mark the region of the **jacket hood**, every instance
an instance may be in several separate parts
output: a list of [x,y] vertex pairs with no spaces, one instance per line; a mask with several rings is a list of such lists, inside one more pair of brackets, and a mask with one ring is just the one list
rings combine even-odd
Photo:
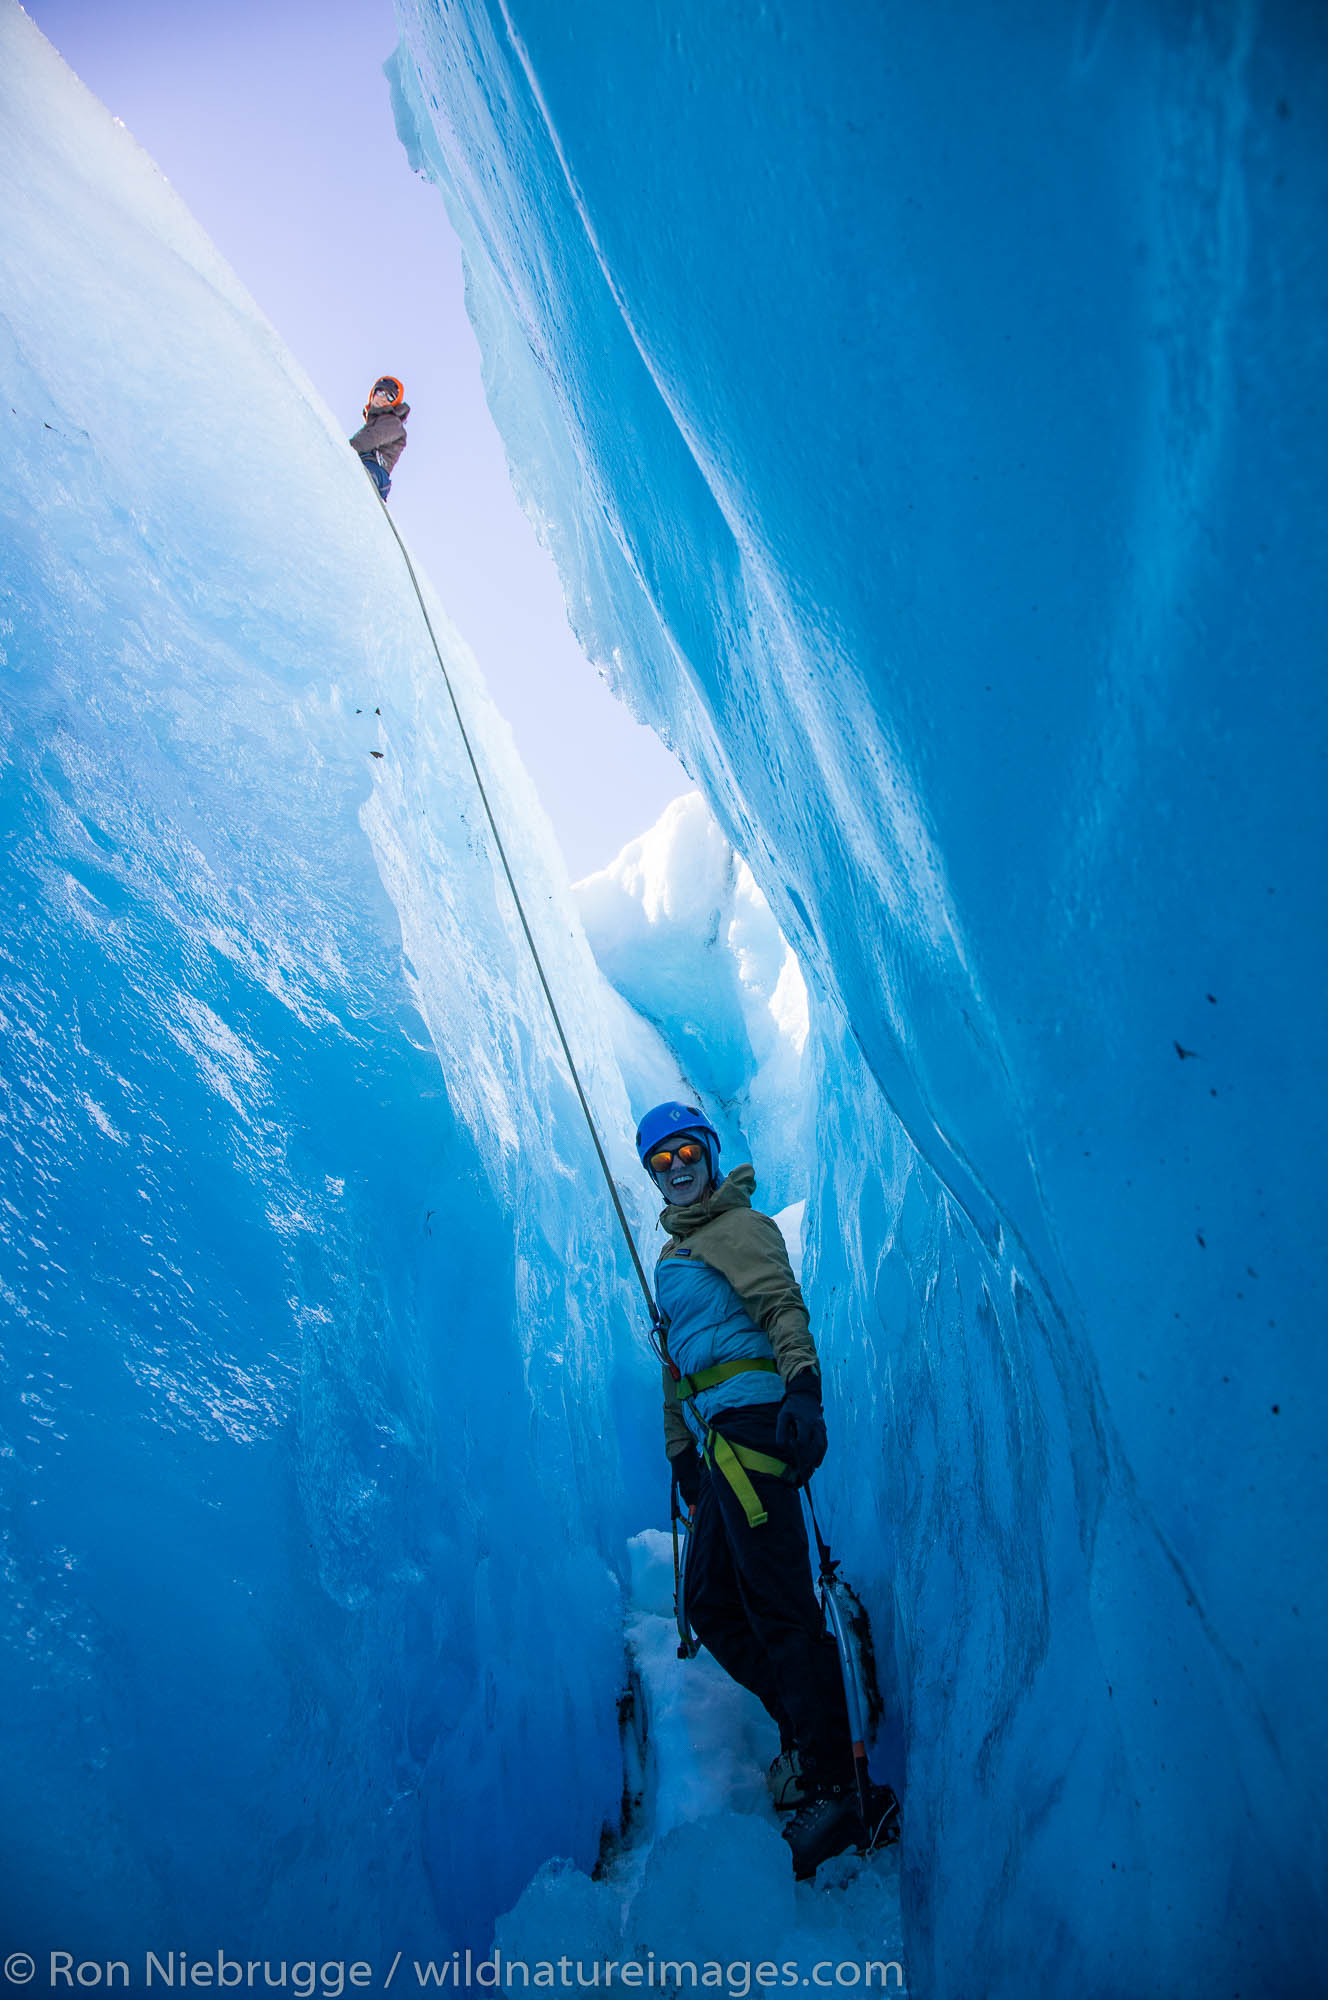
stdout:
[[756,1184],[756,1176],[752,1164],[742,1164],[731,1170],[721,1183],[698,1201],[684,1205],[668,1205],[661,1213],[660,1222],[672,1237],[685,1236],[721,1214],[734,1209],[751,1208],[751,1200]]

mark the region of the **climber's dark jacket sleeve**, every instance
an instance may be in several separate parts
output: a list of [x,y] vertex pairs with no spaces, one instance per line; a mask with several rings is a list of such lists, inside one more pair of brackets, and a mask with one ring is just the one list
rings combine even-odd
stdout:
[[353,448],[362,456],[377,456],[384,469],[391,473],[408,442],[403,419],[409,414],[409,404],[401,404],[397,410],[382,410],[373,412],[362,426],[349,440]]

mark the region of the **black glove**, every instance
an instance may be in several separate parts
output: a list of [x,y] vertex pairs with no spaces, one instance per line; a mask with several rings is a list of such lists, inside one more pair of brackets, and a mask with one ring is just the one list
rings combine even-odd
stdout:
[[776,1448],[788,1461],[788,1480],[796,1486],[805,1485],[824,1460],[827,1448],[827,1434],[822,1414],[820,1376],[809,1367],[801,1370],[790,1382],[778,1413],[776,1432]]
[[689,1509],[695,1506],[700,1493],[702,1474],[700,1459],[695,1444],[689,1442],[684,1449],[670,1459],[670,1466],[681,1497]]

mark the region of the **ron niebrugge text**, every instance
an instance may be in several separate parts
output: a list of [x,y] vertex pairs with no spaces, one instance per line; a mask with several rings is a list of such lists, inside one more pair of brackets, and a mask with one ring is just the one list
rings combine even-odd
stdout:
[[[170,1950],[144,1954],[141,1985],[152,1988],[287,1989],[298,2000],[337,2000],[350,1989],[388,1990],[399,1975],[402,1988],[579,1989],[617,1986],[669,1994],[692,1989],[718,1989],[734,2000],[746,2000],[751,1993],[791,1987],[903,1989],[903,1967],[895,1960],[817,1961],[806,1972],[799,1961],[704,1961],[667,1958],[650,1951],[644,1960],[584,1960],[563,1955],[548,1959],[506,1959],[500,1951],[478,1960],[469,1949],[438,1960],[404,1960],[400,1950],[386,1969],[362,1960],[285,1960],[234,1958],[222,1951],[206,1958]],[[129,1961],[76,1960],[72,1952],[49,1953],[49,1985],[54,1988],[130,1987]],[[38,1961],[20,1952],[5,1963],[10,1984],[29,1984],[38,1970]]]

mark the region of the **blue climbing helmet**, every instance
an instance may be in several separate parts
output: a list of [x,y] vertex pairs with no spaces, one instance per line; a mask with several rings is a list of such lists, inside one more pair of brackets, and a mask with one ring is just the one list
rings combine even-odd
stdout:
[[718,1133],[706,1116],[697,1106],[674,1101],[668,1101],[655,1106],[643,1116],[636,1133],[636,1145],[641,1162],[644,1167],[650,1154],[680,1133],[688,1132],[700,1135],[706,1145],[712,1179],[717,1180],[719,1176],[719,1155],[721,1147]]

